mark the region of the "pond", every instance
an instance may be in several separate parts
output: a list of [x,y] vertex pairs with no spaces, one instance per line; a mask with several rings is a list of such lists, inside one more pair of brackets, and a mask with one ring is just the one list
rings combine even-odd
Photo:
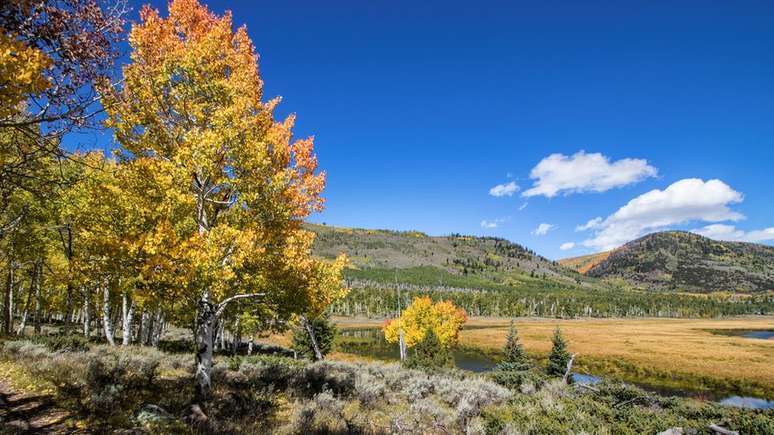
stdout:
[[[340,351],[387,361],[395,361],[399,359],[399,352],[396,345],[386,342],[380,329],[376,328],[360,328],[356,329],[343,329],[340,334],[342,338],[337,345]],[[472,349],[462,349],[458,348],[453,350],[452,354],[456,367],[461,369],[479,373],[492,370],[496,365],[495,361],[483,353]]]
[[759,339],[765,340],[774,339],[774,329],[759,329],[755,330],[747,329],[713,329],[708,331],[714,334],[746,338]]
[[[725,397],[715,401],[723,406],[727,406],[751,409],[774,409],[774,400],[768,400],[759,398],[739,396],[734,395]],[[695,392],[690,391],[666,388],[634,383],[638,387],[644,390],[664,396],[691,397],[698,398],[702,396]],[[572,373],[573,382],[582,385],[587,385],[592,386],[603,382],[603,377],[581,373]]]
[[[340,351],[385,361],[395,361],[399,359],[399,352],[396,345],[385,341],[383,334],[379,328],[359,328],[355,329],[345,329],[340,332],[341,338],[337,345]],[[491,357],[474,349],[454,349],[453,356],[456,366],[461,369],[479,373],[493,370],[497,362]],[[729,406],[752,409],[774,409],[774,401],[760,398],[736,396],[715,396],[710,398],[725,406]],[[663,396],[689,397],[707,399],[707,393],[668,388],[661,386],[631,383],[644,390]],[[604,378],[599,376],[585,373],[573,373],[572,378],[575,383],[592,386],[603,382]],[[759,333],[764,332],[747,330],[745,334]],[[738,332],[737,336],[746,336]],[[766,332],[774,332],[774,330],[766,330]]]

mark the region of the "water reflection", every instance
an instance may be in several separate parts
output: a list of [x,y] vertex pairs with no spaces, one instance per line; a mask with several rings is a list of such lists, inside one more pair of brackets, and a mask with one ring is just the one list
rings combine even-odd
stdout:
[[713,329],[708,331],[720,335],[739,337],[765,340],[774,339],[774,329],[760,329],[756,330],[746,329]]
[[[340,350],[346,352],[381,360],[399,360],[399,353],[396,344],[387,343],[381,330],[377,328],[359,328],[355,329],[345,329],[341,331],[341,336],[346,338],[340,341],[338,345]],[[461,369],[480,373],[494,369],[496,362],[482,353],[464,349],[453,349],[452,354],[456,366]]]
[[743,337],[747,338],[766,339],[770,339],[774,338],[774,330],[759,330],[757,331],[750,331],[743,334]]
[[730,396],[718,402],[722,405],[751,409],[774,409],[774,400],[768,400],[750,397]]
[[598,384],[602,382],[602,378],[593,375],[578,373],[573,373],[572,378],[573,382],[580,385],[594,385]]

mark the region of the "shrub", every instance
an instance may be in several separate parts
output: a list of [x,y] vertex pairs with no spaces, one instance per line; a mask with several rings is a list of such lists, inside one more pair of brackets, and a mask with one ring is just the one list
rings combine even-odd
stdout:
[[524,392],[525,388],[528,391],[540,386],[543,384],[545,376],[534,370],[510,370],[506,368],[497,367],[499,368],[491,372],[489,376],[493,381],[500,385],[510,389]]
[[[136,419],[133,415],[143,403],[155,403],[168,409],[180,407],[188,399],[190,379],[190,373],[180,373],[179,367],[190,366],[190,359],[183,356],[167,355],[154,349],[141,347],[117,348],[99,345],[83,352],[49,351],[44,344],[22,341],[5,343],[4,349],[13,351],[6,354],[37,379],[53,387],[57,400],[57,405],[81,414],[95,428],[123,427]],[[175,379],[159,380],[159,374],[163,371],[169,375],[177,374]],[[187,388],[180,388],[181,382]]]
[[358,369],[354,366],[346,364],[324,361],[320,361],[306,366],[301,371],[295,382],[298,389],[309,394],[318,394],[324,391],[327,391],[340,396],[349,396],[355,391],[355,387]]
[[42,336],[38,336],[34,338],[35,341],[44,345],[52,352],[84,352],[89,350],[90,346],[88,339],[82,335],[72,334],[60,334],[62,335]]
[[362,404],[369,407],[376,406],[385,396],[387,388],[383,379],[372,375],[368,373],[362,373],[356,378],[355,385],[355,390],[357,397]]
[[409,379],[403,386],[402,391],[408,398],[412,402],[423,399],[429,395],[434,391],[434,384],[429,377],[424,377],[416,376]]
[[337,399],[328,391],[324,391],[314,396],[312,400],[296,410],[292,417],[291,424],[294,433],[348,433],[348,422],[343,413],[345,405],[341,400]]
[[246,357],[240,356],[231,358],[225,362],[220,362],[213,368],[212,375],[214,384],[222,383],[236,389],[285,390],[297,384],[304,365],[300,362],[289,358],[263,355]]
[[10,341],[4,343],[3,348],[8,355],[18,358],[27,358],[33,360],[47,355],[49,352],[45,345],[40,343],[34,342],[27,340],[22,340],[18,341]]

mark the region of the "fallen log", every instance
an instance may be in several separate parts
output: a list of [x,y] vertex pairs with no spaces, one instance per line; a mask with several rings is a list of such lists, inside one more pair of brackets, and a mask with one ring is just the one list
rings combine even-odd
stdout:
[[724,435],[739,435],[739,432],[726,429],[722,427],[715,424],[710,424],[708,428],[712,431],[717,434]]

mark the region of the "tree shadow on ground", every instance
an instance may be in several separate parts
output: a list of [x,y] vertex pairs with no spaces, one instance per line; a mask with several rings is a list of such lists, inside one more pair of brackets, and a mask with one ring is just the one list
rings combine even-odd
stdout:
[[52,396],[18,392],[0,380],[0,433],[7,434],[61,434],[74,432],[65,424],[71,413],[55,406]]

